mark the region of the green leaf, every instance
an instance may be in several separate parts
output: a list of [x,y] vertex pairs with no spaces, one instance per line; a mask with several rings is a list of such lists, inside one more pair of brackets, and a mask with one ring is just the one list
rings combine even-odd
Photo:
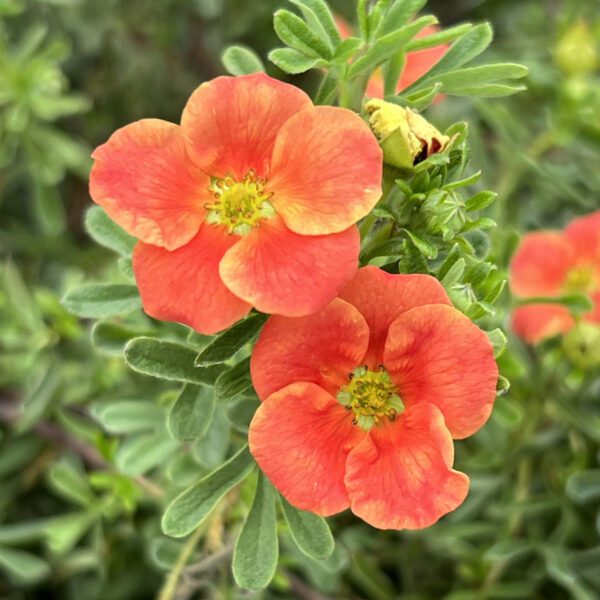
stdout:
[[441,283],[447,288],[459,282],[464,274],[466,266],[466,262],[464,258],[459,258],[448,270],[445,275],[441,279]]
[[197,440],[194,444],[193,449],[194,458],[203,466],[209,470],[213,469],[222,464],[226,457],[230,444],[230,439],[231,425],[225,414],[225,404],[216,405],[211,425],[205,435]]
[[397,30],[406,25],[410,19],[420,11],[426,4],[428,0],[396,0],[384,16],[376,33],[376,37],[388,34]]
[[199,368],[194,365],[197,351],[181,344],[144,337],[139,337],[130,341],[125,348],[125,359],[128,365],[135,371],[158,378],[197,384],[203,383],[212,384],[219,374],[223,372],[225,368],[220,365],[204,368]]
[[572,474],[567,481],[566,488],[567,495],[573,500],[579,503],[585,503],[600,499],[600,469],[588,469]]
[[494,357],[499,358],[504,352],[506,348],[507,342],[507,338],[504,332],[501,329],[497,328],[491,331],[486,332],[489,339],[494,349]]
[[105,354],[113,356],[121,356],[127,343],[132,339],[139,336],[141,332],[107,321],[99,321],[92,327],[91,338],[92,342],[96,349]]
[[217,402],[231,399],[248,389],[251,385],[250,370],[250,356],[239,363],[225,371],[218,377],[215,383],[215,395]]
[[162,528],[165,534],[174,537],[182,537],[187,535],[197,528],[226,493],[245,478],[253,468],[255,464],[247,446],[245,446],[220,467],[180,494],[169,504],[162,518]]
[[302,19],[293,13],[284,9],[280,9],[274,13],[274,28],[277,35],[282,42],[288,46],[310,57],[328,59],[332,57],[332,50],[327,43],[312,31]]
[[364,42],[359,38],[351,37],[344,40],[337,48],[333,58],[334,62],[339,63],[344,63],[354,56],[361,47]]
[[443,88],[443,92],[448,93],[464,88],[468,88],[479,87],[506,79],[516,79],[525,77],[528,73],[528,69],[522,65],[511,63],[498,63],[494,64],[484,65],[462,69],[447,72],[436,76],[435,81],[442,84]]
[[50,550],[56,554],[65,554],[73,549],[73,548],[91,526],[96,517],[92,512],[79,512],[61,516],[51,520],[46,531],[46,542]]
[[15,426],[16,430],[20,433],[28,430],[44,416],[47,412],[57,394],[62,382],[60,370],[54,362],[50,362],[45,368],[35,385],[24,397],[22,401],[21,414]]
[[493,203],[497,197],[497,193],[489,191],[482,191],[468,199],[465,204],[465,208],[468,212],[481,210],[485,208]]
[[452,89],[446,93],[457,96],[468,96],[494,98],[508,96],[527,90],[526,86],[522,85],[500,84],[483,84],[468,87]]
[[283,496],[280,496],[284,517],[289,527],[292,538],[300,550],[307,556],[316,560],[322,560],[327,558],[332,555],[335,546],[333,537],[326,520],[322,517],[307,511],[300,510],[291,505]]
[[89,235],[99,244],[114,251],[123,256],[130,256],[136,243],[136,239],[127,233],[112,221],[100,206],[93,206],[86,211],[85,220],[85,227]]
[[141,301],[136,286],[121,284],[89,284],[74,288],[68,291],[62,300],[63,306],[70,312],[82,318],[104,318],[131,312],[141,308]]
[[427,83],[437,80],[440,75],[449,71],[455,70],[479,55],[488,47],[492,40],[493,34],[491,27],[488,23],[482,23],[472,28],[456,41],[441,59],[425,74],[403,91],[404,95],[421,88]]
[[221,54],[221,60],[226,70],[232,75],[237,76],[251,74],[265,71],[264,66],[259,56],[249,48],[241,46],[230,46]]
[[27,544],[38,540],[43,539],[49,521],[46,517],[41,519],[30,520],[17,523],[4,524],[0,525],[0,544],[7,544],[12,545]]
[[149,401],[141,400],[124,400],[98,403],[93,406],[91,412],[94,417],[108,433],[117,435],[155,430],[158,425],[164,423],[165,412],[163,408]]
[[198,356],[195,361],[195,365],[201,367],[205,367],[224,362],[231,358],[256,336],[264,324],[267,319],[267,315],[259,314],[253,314],[238,323],[214,339]]
[[115,456],[115,464],[121,473],[132,476],[141,475],[156,467],[163,464],[178,448],[178,443],[170,437],[166,431],[159,430],[159,433],[148,434],[144,434],[132,437],[128,437],[119,448]]
[[435,47],[452,42],[463,35],[474,26],[470,23],[464,23],[423,37],[418,39],[413,39],[406,47],[406,52],[413,52]]
[[493,562],[499,562],[509,561],[518,558],[522,558],[522,556],[534,550],[530,542],[521,540],[506,540],[497,543],[490,547],[485,553],[485,558]]
[[333,50],[340,44],[341,38],[332,14],[327,3],[323,0],[289,0],[294,4],[300,8],[306,21],[315,29],[319,30],[324,38],[328,40],[330,46]]
[[273,577],[276,570],[278,559],[278,549],[277,522],[275,506],[275,492],[272,485],[263,474],[259,472],[253,503],[236,544],[233,556],[232,565],[233,574],[236,582],[242,588],[253,590],[265,589]]
[[349,78],[355,77],[361,73],[374,71],[376,67],[389,58],[399,52],[401,52],[406,44],[425,27],[437,23],[437,19],[432,16],[423,16],[399,30],[377,39],[370,49],[366,51],[363,55],[350,65],[348,72]]
[[417,236],[408,229],[403,228],[402,231],[409,237],[412,242],[421,253],[428,259],[432,260],[436,258],[438,254],[437,248],[428,242]]
[[283,71],[290,74],[298,74],[303,73],[311,69],[325,66],[327,64],[321,59],[308,57],[301,53],[291,48],[278,48],[271,51],[268,55],[269,60],[275,64],[279,68]]
[[54,491],[67,500],[81,506],[89,506],[94,500],[94,495],[90,487],[85,473],[79,464],[67,459],[65,459],[54,464],[48,472],[48,479]]
[[518,300],[517,305],[520,306],[532,304],[561,304],[577,315],[585,314],[593,309],[593,304],[591,300],[588,296],[581,294],[572,294],[556,298],[542,297],[531,297]]
[[215,408],[215,395],[212,388],[199,385],[187,384],[171,408],[168,418],[167,425],[170,432],[174,438],[180,441],[190,441],[204,437],[211,424]]
[[0,546],[0,569],[4,571],[11,579],[18,583],[27,585],[35,583],[49,576],[50,574],[50,567],[46,562],[31,553]]
[[242,433],[247,433],[252,419],[260,403],[257,397],[248,398],[246,397],[241,397],[227,405],[225,412],[227,418],[236,430]]

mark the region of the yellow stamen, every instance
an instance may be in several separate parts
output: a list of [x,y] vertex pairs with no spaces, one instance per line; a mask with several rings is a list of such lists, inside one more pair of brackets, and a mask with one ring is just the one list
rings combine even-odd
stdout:
[[269,200],[273,194],[265,191],[265,180],[258,178],[254,171],[250,170],[241,181],[237,182],[230,177],[222,179],[214,179],[208,189],[214,195],[215,201],[206,204],[207,213],[207,222],[226,226],[230,234],[246,235],[254,228],[259,226],[261,220],[273,217],[276,213]]
[[360,366],[349,375],[349,383],[341,388],[337,396],[338,401],[349,410],[353,410],[354,416],[353,422],[367,432],[385,418],[393,421],[399,413],[403,411],[404,405],[399,395],[398,391],[389,374],[382,366],[376,371],[371,371],[365,366]]
[[595,291],[599,283],[596,280],[593,267],[588,265],[574,268],[568,274],[563,287],[567,293],[589,293]]

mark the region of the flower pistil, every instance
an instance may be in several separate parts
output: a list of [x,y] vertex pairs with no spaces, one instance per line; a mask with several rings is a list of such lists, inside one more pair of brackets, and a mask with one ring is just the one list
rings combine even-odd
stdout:
[[404,405],[390,376],[382,365],[377,371],[369,370],[367,366],[360,366],[349,374],[349,383],[341,388],[337,395],[338,401],[349,410],[353,411],[354,415],[353,423],[361,427],[364,431],[368,431],[382,420],[386,418],[392,421],[403,411]]
[[207,189],[214,195],[215,201],[206,204],[204,208],[208,209],[207,222],[226,226],[230,234],[246,235],[254,228],[258,226],[261,220],[273,217],[276,213],[269,200],[273,195],[265,190],[265,180],[258,177],[254,171],[250,170],[241,181],[237,182],[232,177],[226,177],[222,179],[214,178]]

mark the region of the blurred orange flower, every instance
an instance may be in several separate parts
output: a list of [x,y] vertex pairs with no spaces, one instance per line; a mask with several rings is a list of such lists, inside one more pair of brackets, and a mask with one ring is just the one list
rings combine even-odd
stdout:
[[[593,310],[582,317],[585,321],[600,323],[600,210],[589,215],[575,219],[562,231],[539,231],[525,235],[512,261],[510,273],[510,279],[513,295],[524,299],[542,297],[552,298],[575,293],[588,295],[594,304]],[[515,333],[531,344],[555,335],[568,332],[576,321],[566,306],[554,303],[537,302],[519,307],[512,314],[512,325]]]
[[[443,44],[432,48],[411,52],[406,55],[405,64],[396,89],[397,93],[411,85],[427,72],[442,58],[449,48],[449,45]],[[384,96],[384,80],[381,70],[377,69],[368,82],[366,92],[369,97],[382,99]],[[340,17],[336,15],[336,23],[342,39],[348,38],[353,35],[352,29],[348,23]],[[416,35],[416,39],[420,39],[440,31],[439,27],[432,25],[424,28]],[[438,102],[443,99],[443,95],[438,95],[435,102]]]
[[440,282],[427,275],[392,275],[370,265],[362,269],[335,300],[317,314],[298,319],[271,317],[262,331],[251,360],[252,382],[262,402],[251,423],[249,434],[250,450],[261,468],[288,501],[299,508],[328,516],[350,507],[355,514],[375,527],[386,529],[415,529],[429,526],[461,504],[468,491],[469,477],[453,469],[453,439],[465,438],[481,428],[490,414],[495,397],[498,371],[489,339],[466,316],[454,309]]
[[154,318],[184,323],[207,335],[229,327],[254,307],[263,312],[298,317],[316,312],[333,299],[358,268],[359,235],[355,223],[371,210],[381,195],[382,153],[368,126],[353,112],[338,107],[314,106],[305,92],[261,73],[242,77],[220,77],[201,85],[191,96],[183,112],[181,126],[157,119],[145,119],[121,128],[92,153],[95,161],[90,178],[90,194],[115,222],[140,240],[134,251],[133,266],[145,311]]

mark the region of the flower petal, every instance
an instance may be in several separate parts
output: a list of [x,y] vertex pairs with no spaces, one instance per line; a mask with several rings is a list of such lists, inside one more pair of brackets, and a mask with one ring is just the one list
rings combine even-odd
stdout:
[[376,139],[364,121],[356,114],[346,109],[334,107],[319,106],[299,113],[290,119],[281,129],[276,141],[271,164],[271,178],[267,187],[274,193],[272,203],[288,227],[296,233],[308,235],[328,234],[343,231],[368,214],[381,197],[382,153]]
[[[430,70],[445,54],[448,50],[449,46],[445,44],[422,50],[410,52],[406,55],[406,62],[396,90],[400,91],[411,85]],[[423,28],[415,37],[415,39],[420,39],[439,32],[440,28],[434,25]]]
[[187,155],[180,126],[156,119],[145,119],[126,126],[116,131],[107,142],[97,148],[92,155],[95,162],[90,175],[90,193],[94,201],[105,209],[110,218],[132,235],[147,243],[173,250],[185,244],[195,236],[205,215],[203,205],[209,200],[209,179],[192,164]]
[[357,270],[360,241],[357,227],[351,227],[341,233],[321,236],[302,236],[290,231],[278,217],[263,222],[226,253],[220,265],[220,274],[225,284],[234,294],[252,304],[261,312],[291,316],[304,316],[318,311],[331,301],[352,277]]
[[590,295],[591,299],[594,305],[594,307],[592,311],[584,315],[584,320],[591,322],[600,323],[600,290]]
[[569,311],[565,306],[557,304],[528,304],[515,309],[512,314],[512,328],[516,335],[520,337],[528,343],[534,344],[547,338],[570,331],[574,324],[574,320]]
[[276,488],[297,508],[328,516],[346,509],[349,505],[344,483],[344,475],[346,458],[351,447],[355,445],[363,434],[359,428],[352,425],[352,417],[331,395],[315,384],[298,382],[288,386],[268,397],[257,410],[249,428],[249,443],[251,452],[258,464]]
[[565,235],[575,250],[577,262],[590,263],[597,267],[598,283],[600,286],[600,211],[595,212],[575,219],[569,224],[565,230]]
[[356,308],[340,299],[335,299],[317,314],[299,318],[292,318],[276,316],[270,318],[263,328],[251,358],[252,381],[258,395],[263,400],[276,391],[292,383],[300,381],[315,383],[335,395],[340,387],[348,382],[348,374],[361,364],[368,344],[369,332],[367,324]]
[[429,304],[441,304],[452,305],[442,285],[434,278],[428,275],[415,274],[411,275],[398,275],[390,274],[374,266],[367,266],[360,269],[352,280],[340,293],[340,297],[355,306],[364,317],[370,329],[370,341],[366,359],[366,363],[373,369],[382,363],[384,343],[391,323],[403,313],[417,306]]
[[252,168],[261,177],[269,176],[269,165],[276,137],[281,127],[291,116],[304,109],[312,107],[312,102],[306,94],[294,86],[276,80],[262,73],[236,77],[218,77],[199,86],[190,97],[182,115],[182,126],[190,156],[199,167],[211,176],[222,177],[229,175],[239,181]]
[[559,295],[568,272],[573,266],[573,251],[568,241],[562,233],[547,231],[528,233],[524,237],[511,262],[510,282],[513,293],[517,296],[524,297],[545,296],[549,297]]
[[425,403],[435,404],[442,412],[449,430],[454,438],[462,439],[472,434],[484,425],[491,412],[496,393],[498,370],[494,357],[493,347],[486,334],[455,308],[443,305],[431,305],[414,308],[398,317],[390,327],[384,351],[384,364],[398,387],[400,396],[407,406]]
[[213,334],[230,326],[249,312],[251,306],[231,293],[222,282],[218,273],[219,262],[226,250],[236,243],[237,236],[228,236],[223,229],[205,223],[194,239],[186,245],[172,252],[155,246],[139,243],[134,250],[133,267],[145,312],[153,318],[182,323],[204,334]]
[[432,404],[419,404],[407,408],[396,422],[375,428],[350,453],[347,460],[345,483],[352,511],[372,526],[383,529],[417,529],[430,526],[447,513],[457,508],[464,500],[468,492],[469,480],[466,475],[452,469],[453,449],[451,436],[445,426],[442,413]]

